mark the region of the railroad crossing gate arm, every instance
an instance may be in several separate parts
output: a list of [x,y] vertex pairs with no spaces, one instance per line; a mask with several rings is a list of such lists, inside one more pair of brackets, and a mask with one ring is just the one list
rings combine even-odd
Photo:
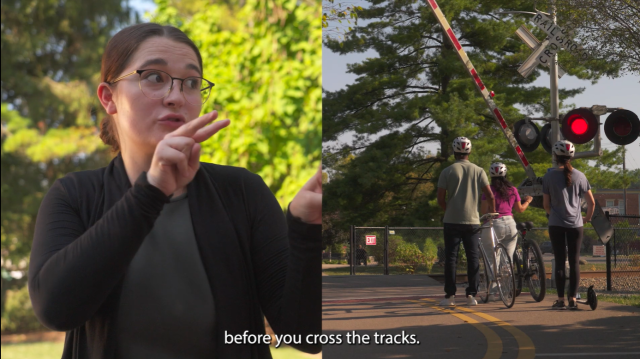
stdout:
[[516,141],[511,131],[508,127],[499,109],[491,98],[489,92],[484,85],[470,60],[457,39],[444,15],[437,4],[435,0],[426,0],[440,23],[445,33],[456,50],[460,58],[467,69],[470,75],[474,80],[477,88],[483,97],[492,114],[498,123],[509,143],[520,160],[525,170],[527,177],[532,181],[536,181],[536,176],[533,169],[527,159],[524,153]]

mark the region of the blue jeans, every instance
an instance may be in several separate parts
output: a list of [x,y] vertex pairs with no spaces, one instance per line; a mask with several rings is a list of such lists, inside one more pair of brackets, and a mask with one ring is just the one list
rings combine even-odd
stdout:
[[448,297],[456,294],[456,268],[460,243],[462,242],[465,250],[468,264],[467,273],[469,285],[466,289],[466,295],[470,295],[474,296],[477,294],[479,278],[479,249],[478,249],[481,232],[473,233],[474,230],[478,229],[480,225],[444,223],[445,261],[445,292]]

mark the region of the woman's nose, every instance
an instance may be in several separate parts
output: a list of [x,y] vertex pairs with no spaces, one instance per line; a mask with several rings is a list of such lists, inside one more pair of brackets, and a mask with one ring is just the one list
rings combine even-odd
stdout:
[[[185,99],[181,90],[182,86],[182,80],[176,79],[172,79],[172,85],[169,92],[165,97],[163,102],[168,106],[175,106],[179,107],[184,105]],[[178,83],[174,82],[178,80]]]

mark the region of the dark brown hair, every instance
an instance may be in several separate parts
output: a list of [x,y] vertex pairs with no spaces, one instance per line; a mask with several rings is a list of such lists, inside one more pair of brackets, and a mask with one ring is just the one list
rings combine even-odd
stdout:
[[512,192],[509,188],[514,187],[512,183],[505,178],[507,177],[491,177],[491,184],[495,189],[498,195],[504,200],[509,200],[507,199],[514,194]]
[[557,164],[564,165],[565,184],[568,187],[572,185],[571,173],[573,169],[573,168],[570,162],[571,161],[571,157],[567,156],[562,156],[556,155]]
[[[101,81],[107,83],[116,79],[126,67],[135,52],[143,42],[152,37],[163,37],[186,45],[193,49],[197,57],[201,72],[203,67],[201,54],[193,42],[188,38],[186,34],[179,29],[172,26],[165,26],[154,23],[145,23],[131,26],[124,28],[109,40],[102,58],[101,73]],[[114,120],[109,114],[100,122],[100,138],[107,145],[111,146],[112,151],[116,152],[120,151],[120,147],[118,135]]]

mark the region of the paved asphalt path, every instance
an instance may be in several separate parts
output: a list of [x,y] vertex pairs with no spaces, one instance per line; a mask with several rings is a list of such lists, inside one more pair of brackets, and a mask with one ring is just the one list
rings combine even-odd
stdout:
[[[443,297],[443,285],[427,276],[323,276],[323,330],[325,335],[342,336],[342,345],[323,345],[323,359],[354,358],[426,358],[478,359],[585,358],[640,358],[640,309],[604,302],[599,303],[597,310],[581,305],[578,311],[550,311],[555,295],[549,295],[540,303],[534,301],[527,292],[519,296],[513,308],[507,309],[500,301],[469,307],[464,300],[464,286],[459,286],[460,303],[454,308],[439,307],[438,303]],[[370,344],[346,344],[347,334],[354,332],[359,336],[370,335]],[[402,342],[404,333],[405,344],[374,344],[376,333],[386,335],[378,341],[383,343]],[[412,339],[420,343],[411,345]]]

